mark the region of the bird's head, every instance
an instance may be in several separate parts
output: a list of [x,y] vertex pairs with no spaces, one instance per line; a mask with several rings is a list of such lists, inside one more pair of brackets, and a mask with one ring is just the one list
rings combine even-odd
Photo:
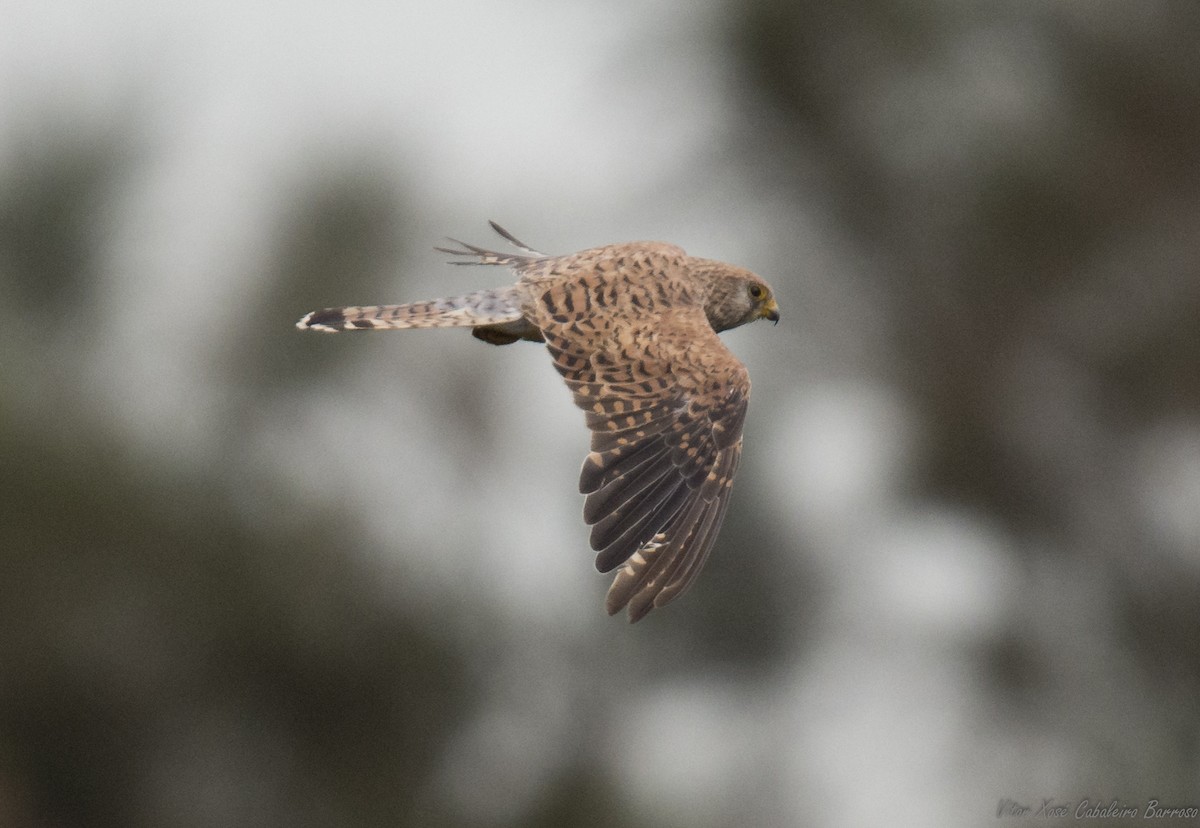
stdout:
[[709,322],[715,331],[719,332],[764,318],[776,323],[780,320],[780,310],[772,289],[763,279],[746,269],[711,260],[692,259],[694,269],[707,277],[709,287],[705,304],[705,311]]

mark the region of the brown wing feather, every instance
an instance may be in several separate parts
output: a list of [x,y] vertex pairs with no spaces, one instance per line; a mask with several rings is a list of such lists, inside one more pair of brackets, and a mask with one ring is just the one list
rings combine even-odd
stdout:
[[749,395],[748,373],[714,333],[673,249],[623,257],[618,267],[608,260],[576,263],[550,282],[537,303],[538,322],[556,366],[587,416],[593,445],[581,471],[580,490],[587,495],[584,512],[601,572],[619,568],[605,603],[610,615],[628,606],[632,622],[677,597],[691,584],[711,549],[720,528],[741,449],[740,437]]

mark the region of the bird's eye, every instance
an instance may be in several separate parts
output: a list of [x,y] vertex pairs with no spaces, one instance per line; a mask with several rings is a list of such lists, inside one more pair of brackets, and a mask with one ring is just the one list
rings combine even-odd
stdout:
[[757,300],[762,298],[764,294],[764,289],[760,286],[756,284],[752,284],[749,288],[749,293],[752,298]]

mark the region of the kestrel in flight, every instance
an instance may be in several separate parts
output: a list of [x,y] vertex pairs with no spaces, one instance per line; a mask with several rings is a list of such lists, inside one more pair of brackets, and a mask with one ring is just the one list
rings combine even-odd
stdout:
[[465,259],[454,264],[502,265],[519,276],[514,285],[413,304],[332,308],[305,314],[296,327],[329,332],[394,328],[470,327],[475,337],[499,346],[520,340],[543,341],[592,429],[591,450],[584,462],[579,484],[598,571],[618,570],[605,601],[609,615],[627,607],[631,623],[680,596],[694,581],[718,535],[742,448],[742,431],[750,389],[749,373],[720,340],[716,333],[763,318],[778,322],[779,309],[770,286],[751,271],[717,261],[688,256],[680,247],[658,242],[615,244],[561,256],[539,254],[492,221],[492,228],[521,252],[500,253],[452,240],[459,248],[434,248]]

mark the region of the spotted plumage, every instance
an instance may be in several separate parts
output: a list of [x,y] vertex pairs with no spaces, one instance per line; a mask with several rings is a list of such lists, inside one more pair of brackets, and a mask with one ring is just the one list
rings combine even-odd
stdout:
[[750,271],[716,261],[691,257],[673,245],[651,242],[610,245],[563,256],[549,256],[532,250],[493,222],[492,227],[522,253],[505,254],[454,241],[458,247],[437,249],[463,258],[454,263],[504,265],[519,275],[515,285],[444,299],[401,305],[334,308],[308,313],[297,327],[328,332],[385,328],[471,327],[474,336],[497,345],[524,339],[544,342],[592,431],[591,449],[584,462],[579,484],[599,571],[617,571],[605,603],[610,615],[626,607],[633,622],[688,589],[705,561],[720,528],[739,461],[750,383],[746,369],[726,348],[716,333],[762,318],[778,321],[779,309],[769,285]]

